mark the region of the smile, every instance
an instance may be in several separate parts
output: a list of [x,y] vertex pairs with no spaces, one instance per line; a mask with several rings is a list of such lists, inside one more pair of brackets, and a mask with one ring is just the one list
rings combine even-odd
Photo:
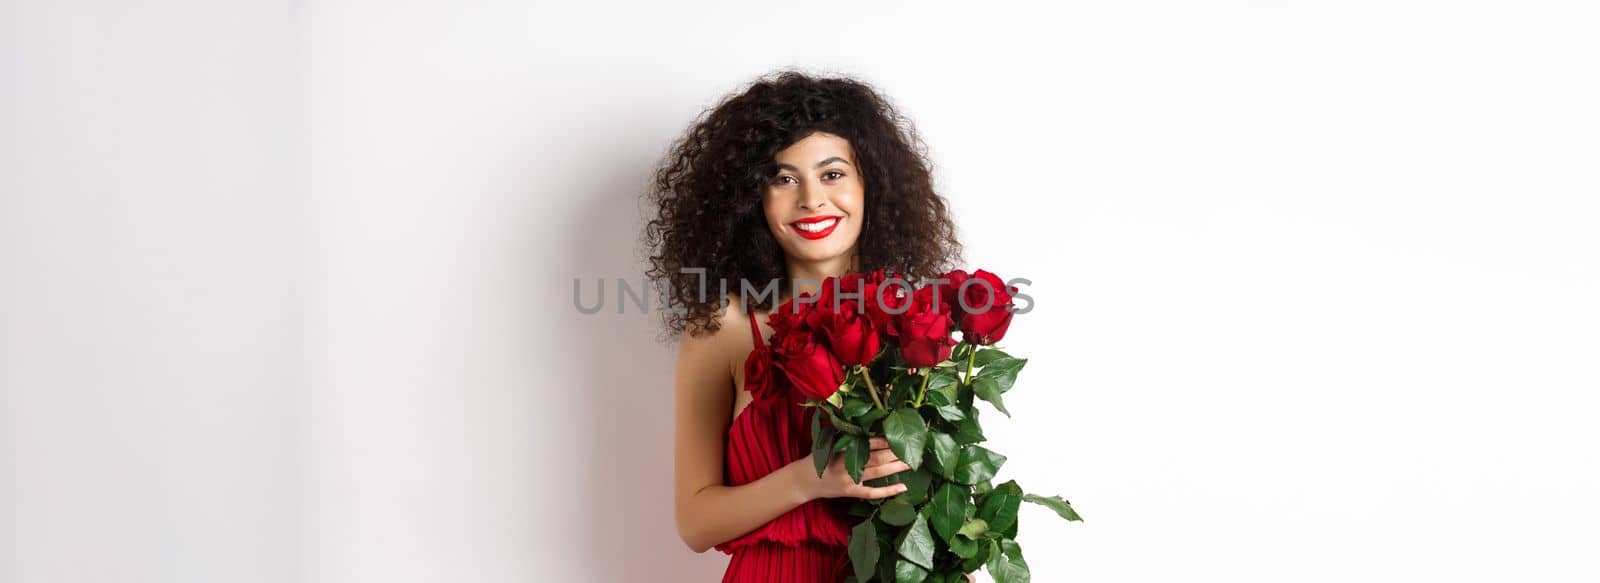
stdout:
[[832,217],[817,217],[794,222],[789,225],[802,237],[812,240],[826,238],[843,221],[845,217],[834,216]]

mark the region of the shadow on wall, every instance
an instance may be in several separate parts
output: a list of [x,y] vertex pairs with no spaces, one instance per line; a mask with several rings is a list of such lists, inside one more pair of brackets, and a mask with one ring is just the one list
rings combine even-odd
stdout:
[[[562,333],[570,336],[570,350],[555,364],[583,372],[571,375],[582,383],[562,390],[578,391],[575,427],[585,428],[573,437],[589,462],[573,470],[575,498],[564,515],[551,516],[550,531],[567,531],[570,544],[561,549],[545,549],[545,554],[568,553],[588,571],[585,581],[634,581],[701,582],[720,580],[729,558],[716,550],[696,555],[678,538],[674,514],[674,420],[673,377],[677,345],[660,342],[660,301],[643,286],[644,263],[636,249],[647,204],[639,199],[654,167],[657,148],[640,148],[638,137],[617,136],[618,149],[595,152],[588,167],[593,180],[578,197],[585,202],[570,217],[579,236],[567,245],[569,261],[557,282],[560,286]],[[572,277],[580,277],[584,305],[593,307],[599,279],[605,280],[605,298],[602,311],[584,315],[573,302]],[[636,295],[647,295],[650,310],[644,313],[631,300],[618,314],[617,278],[626,278]]]

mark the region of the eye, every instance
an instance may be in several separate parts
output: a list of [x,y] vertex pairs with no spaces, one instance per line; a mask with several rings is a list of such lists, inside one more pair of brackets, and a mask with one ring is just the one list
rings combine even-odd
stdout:
[[843,177],[845,175],[841,172],[836,170],[830,170],[823,175],[830,179],[834,179]]
[[782,184],[787,180],[794,180],[792,176],[785,175],[781,175],[774,179],[774,183]]

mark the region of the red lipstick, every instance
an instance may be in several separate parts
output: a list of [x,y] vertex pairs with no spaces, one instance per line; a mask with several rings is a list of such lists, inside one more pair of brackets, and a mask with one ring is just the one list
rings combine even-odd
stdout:
[[[827,237],[838,225],[844,217],[835,215],[836,216],[820,216],[801,219],[790,223],[790,227],[800,236],[807,239],[814,240],[821,239]],[[833,223],[820,231],[808,231],[799,227],[802,225],[808,225],[833,220]]]

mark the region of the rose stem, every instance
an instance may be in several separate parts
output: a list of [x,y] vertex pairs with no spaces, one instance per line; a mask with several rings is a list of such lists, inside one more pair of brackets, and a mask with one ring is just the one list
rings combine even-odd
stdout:
[[886,410],[877,393],[877,389],[870,377],[870,370],[864,365],[857,365],[858,371],[866,383],[869,389],[869,394],[877,408],[881,410]]
[[967,365],[965,377],[962,383],[970,385],[970,383],[975,356],[978,349],[976,345],[974,345],[969,353],[969,357]]
[[930,367],[922,369],[923,377],[917,398],[913,404],[914,409],[922,405],[931,371]]

